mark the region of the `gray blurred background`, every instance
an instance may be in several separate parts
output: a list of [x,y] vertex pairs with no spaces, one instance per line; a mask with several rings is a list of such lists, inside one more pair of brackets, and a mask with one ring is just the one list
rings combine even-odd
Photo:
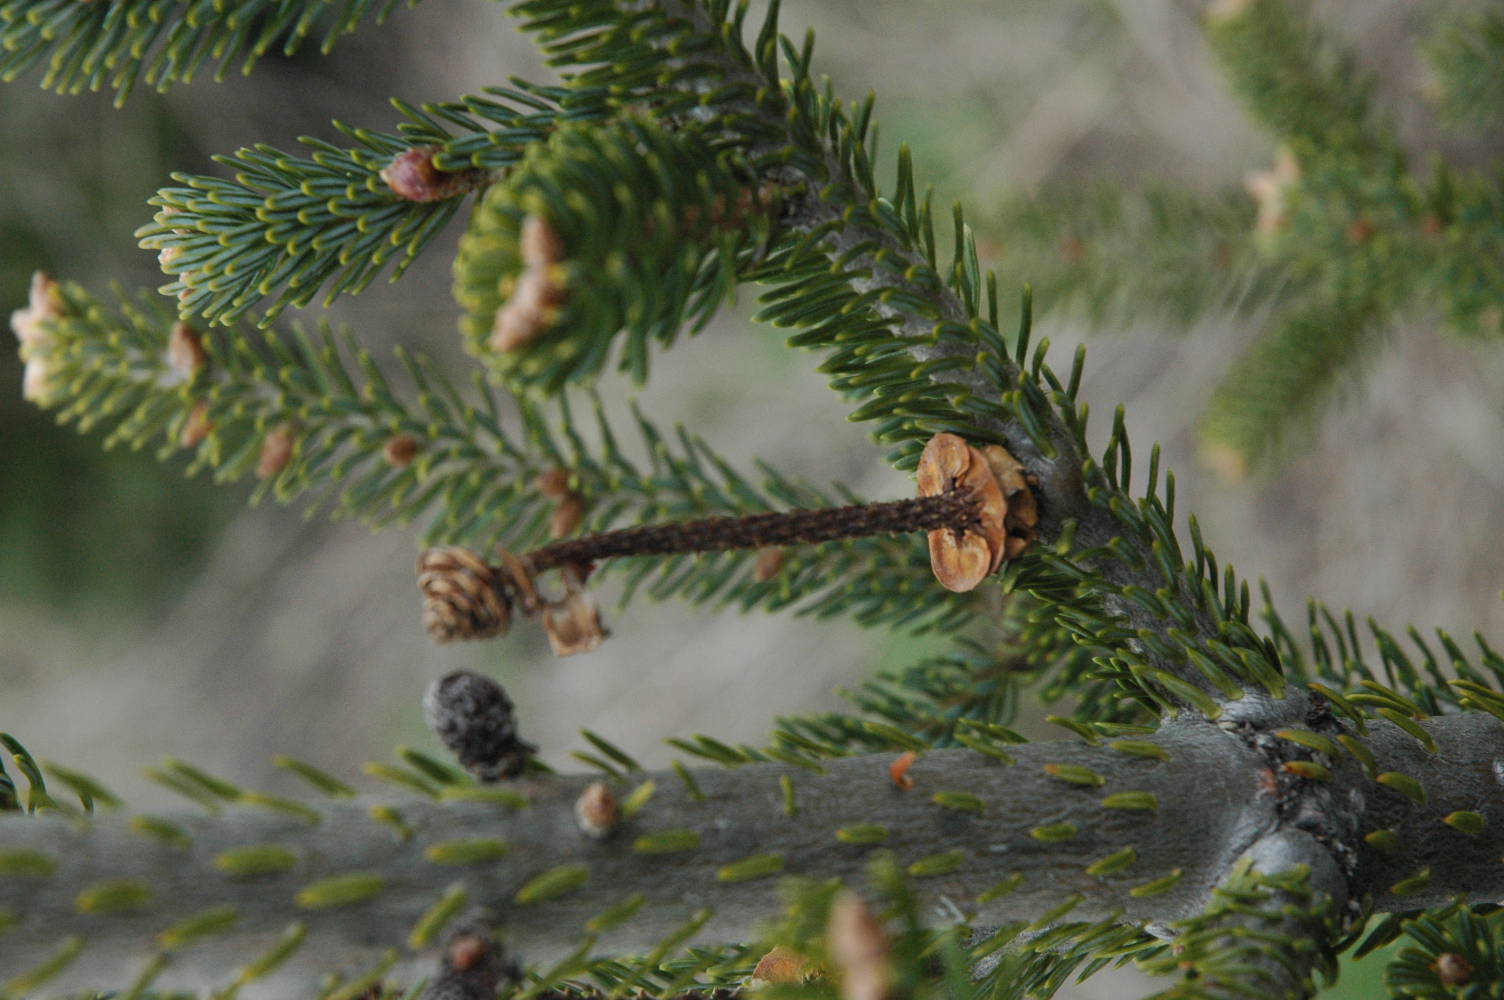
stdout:
[[[144,808],[168,799],[139,769],[172,754],[252,787],[295,790],[269,763],[273,752],[299,755],[350,779],[401,741],[433,750],[418,709],[423,687],[445,671],[466,666],[499,676],[518,704],[523,734],[559,765],[591,727],[652,766],[671,759],[663,738],[703,731],[730,742],[760,740],[775,714],[838,706],[835,689],[921,657],[934,643],[845,625],[647,605],[607,613],[613,636],[598,653],[559,661],[527,634],[481,645],[435,647],[421,631],[413,573],[417,532],[305,519],[296,508],[244,509],[248,487],[214,488],[144,454],[112,454],[19,401],[20,368],[10,348],[0,352],[0,405],[0,723],[39,753],[93,773]],[[1258,318],[1207,320],[1186,331],[1147,324],[1092,335],[1084,395],[1099,415],[1124,402],[1140,456],[1158,439],[1179,479],[1180,510],[1195,512],[1218,555],[1249,577],[1264,576],[1297,622],[1307,593],[1388,623],[1504,637],[1499,519],[1504,492],[1504,353],[1435,334],[1432,317],[1419,315],[1322,425],[1311,445],[1273,478],[1230,488],[1195,462],[1193,421],[1217,378],[1255,330]],[[935,182],[939,207],[962,196],[981,225],[991,198],[1067,176],[1163,177],[1211,190],[1271,162],[1271,142],[1251,129],[1206,60],[1192,4],[1163,0],[1025,2],[789,0],[784,31],[818,30],[817,63],[849,97],[877,91],[884,178],[900,140],[913,146],[919,177]],[[0,91],[0,303],[21,306],[29,271],[39,267],[97,288],[161,284],[153,256],[135,248],[132,230],[151,216],[145,201],[173,170],[212,172],[208,155],[263,141],[288,150],[305,133],[338,142],[330,118],[388,131],[397,118],[384,99],[443,100],[516,75],[547,80],[548,72],[499,7],[479,0],[430,0],[343,40],[329,57],[266,58],[250,77],[136,95],[118,112],[105,95],[53,96],[27,78]],[[744,321],[756,294],[745,289],[737,311],[658,361],[642,405],[659,422],[684,421],[745,468],[755,455],[821,483],[840,478],[875,499],[909,494],[814,374],[815,357],[781,350],[781,336]],[[332,312],[378,352],[398,341],[462,366],[447,275],[457,223],[395,289],[382,282]],[[1412,43],[1428,5],[1401,0],[1350,0],[1316,5],[1382,77],[1381,98],[1417,150],[1434,142]],[[1042,308],[1058,367],[1085,335]],[[1076,997],[1142,993],[1130,982],[1097,978]],[[1019,288],[1029,274],[999,274],[1002,289]]]

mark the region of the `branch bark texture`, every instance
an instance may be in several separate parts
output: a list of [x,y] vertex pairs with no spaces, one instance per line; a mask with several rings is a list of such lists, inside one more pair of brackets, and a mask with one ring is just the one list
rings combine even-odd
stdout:
[[[1389,723],[1371,725],[1367,741],[1381,767],[1404,768],[1428,789],[1425,803],[1370,781],[1359,767],[1336,766],[1332,782],[1280,777],[1277,758],[1236,726],[1183,718],[1138,744],[1039,743],[1008,748],[1012,764],[967,749],[926,752],[909,770],[913,788],[895,786],[886,754],[830,760],[823,774],[778,764],[692,772],[697,792],[672,771],[632,777],[654,785],[646,804],[603,841],[584,835],[574,819],[574,803],[591,776],[553,777],[511,783],[525,806],[450,800],[327,800],[305,815],[234,805],[219,815],[172,817],[185,836],[175,842],[148,835],[126,817],[0,819],[0,907],[15,922],[0,940],[5,970],[27,969],[76,936],[84,951],[53,986],[70,990],[117,988],[162,950],[161,932],[197,914],[228,907],[235,921],[177,950],[157,986],[181,988],[223,987],[248,957],[272,945],[292,923],[305,925],[307,939],[275,978],[256,985],[267,997],[329,969],[358,974],[395,942],[405,941],[436,902],[457,888],[497,920],[514,953],[529,963],[548,963],[589,939],[596,955],[647,949],[700,913],[709,913],[697,941],[743,942],[780,909],[779,883],[785,876],[835,877],[859,887],[875,851],[890,851],[910,870],[936,924],[967,918],[979,926],[1038,918],[1075,899],[1064,920],[1118,919],[1159,928],[1199,915],[1245,854],[1263,866],[1310,867],[1337,908],[1370,895],[1377,910],[1417,909],[1458,897],[1479,901],[1504,898],[1504,799],[1499,792],[1504,730],[1493,717],[1469,714],[1427,722],[1435,754]],[[258,875],[232,872],[224,857],[254,847],[280,849],[285,865]],[[585,930],[603,912],[641,898],[633,918],[596,936]],[[1443,820],[1459,808],[1482,814],[1482,831],[1466,834]],[[1376,828],[1396,831],[1383,851],[1361,838]],[[373,818],[373,805],[396,810],[404,830]],[[413,975],[432,969],[420,948],[406,952]],[[340,885],[360,887],[347,902],[337,900]],[[100,906],[113,890],[126,904]],[[539,878],[564,888],[542,893]]]

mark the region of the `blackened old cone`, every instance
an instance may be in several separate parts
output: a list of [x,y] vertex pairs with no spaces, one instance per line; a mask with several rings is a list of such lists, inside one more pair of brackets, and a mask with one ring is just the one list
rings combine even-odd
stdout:
[[434,682],[425,694],[423,705],[426,720],[433,731],[464,767],[482,781],[495,781],[514,776],[523,771],[535,748],[519,738],[512,703],[499,684],[481,674],[464,670],[453,672]]
[[434,640],[441,643],[465,639],[483,639],[505,634],[510,625],[510,603],[499,574],[476,553],[459,546],[426,549],[418,559],[418,583],[424,595],[423,625]]

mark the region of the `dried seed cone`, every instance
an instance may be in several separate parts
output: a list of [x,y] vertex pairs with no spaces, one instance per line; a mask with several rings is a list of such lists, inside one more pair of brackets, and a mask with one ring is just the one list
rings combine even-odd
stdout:
[[461,764],[481,781],[497,781],[521,773],[535,748],[518,738],[512,703],[498,683],[473,671],[455,671],[434,682],[426,692],[423,703],[425,718],[430,727]]
[[461,547],[427,549],[420,556],[418,564],[418,582],[425,598],[423,618],[425,628],[434,640],[441,643],[465,639],[484,639],[505,634],[510,624],[510,600],[504,589],[500,575],[475,552]]

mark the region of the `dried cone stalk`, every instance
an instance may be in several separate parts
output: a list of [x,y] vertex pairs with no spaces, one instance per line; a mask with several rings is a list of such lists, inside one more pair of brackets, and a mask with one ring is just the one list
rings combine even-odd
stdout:
[[962,489],[970,490],[978,499],[979,524],[961,531],[951,528],[931,530],[928,536],[932,567],[939,582],[948,589],[958,592],[970,591],[1000,566],[1006,555],[1004,523],[1008,507],[997,478],[992,472],[987,457],[956,435],[943,432],[932,438],[923,451],[918,468],[920,496],[931,497]]
[[431,548],[421,554],[418,563],[418,582],[425,598],[423,617],[425,628],[434,640],[442,643],[460,639],[488,638],[505,634],[510,624],[510,604],[500,575],[476,553],[462,547]]
[[889,1000],[893,992],[893,978],[887,936],[881,924],[864,901],[853,893],[844,890],[836,897],[830,912],[827,928],[827,939],[832,961],[838,970],[842,1000]]

